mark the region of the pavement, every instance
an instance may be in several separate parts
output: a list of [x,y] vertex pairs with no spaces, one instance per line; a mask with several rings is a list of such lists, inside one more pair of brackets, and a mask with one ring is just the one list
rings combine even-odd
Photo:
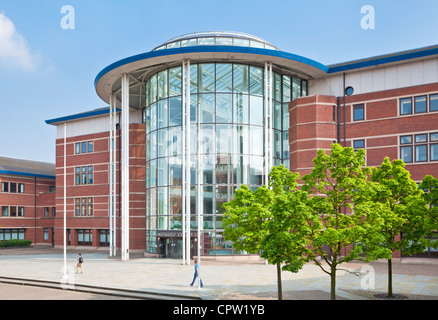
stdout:
[[[109,258],[106,252],[81,251],[84,258],[84,274],[76,273],[76,260],[77,252],[68,251],[66,268],[68,279],[63,279],[64,271],[64,256],[62,250],[50,248],[24,248],[20,249],[0,249],[0,277],[33,280],[43,283],[52,283],[61,288],[67,283],[73,288],[83,286],[105,288],[174,295],[176,299],[183,297],[206,300],[229,299],[276,299],[277,285],[276,267],[262,263],[229,262],[201,261],[201,275],[204,285],[201,290],[196,286],[189,286],[193,278],[194,265],[182,265],[180,260],[150,258],[131,254],[131,260],[125,263],[118,258]],[[393,289],[395,294],[425,296],[438,300],[438,259],[429,259],[407,258],[393,264]],[[341,265],[345,270],[338,271],[336,282],[338,300],[366,300],[371,298],[357,292],[386,292],[387,286],[386,262],[377,262],[370,264],[357,262]],[[330,300],[330,278],[316,265],[310,263],[297,273],[282,272],[282,284],[285,299],[296,300]]]

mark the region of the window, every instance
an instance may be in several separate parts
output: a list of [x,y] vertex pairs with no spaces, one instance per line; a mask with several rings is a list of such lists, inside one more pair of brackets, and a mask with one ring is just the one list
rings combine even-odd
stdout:
[[49,209],[50,208],[46,207],[44,209],[44,217],[48,217],[49,215]]
[[353,121],[358,121],[365,120],[364,115],[364,104],[359,104],[361,105],[354,105],[353,108]]
[[400,115],[411,114],[412,114],[412,98],[402,98],[404,99],[400,99]]
[[93,216],[94,214],[93,198],[76,198],[75,201],[75,216],[79,217],[82,216],[82,217],[89,216]]
[[24,193],[24,184],[22,183],[18,183],[18,193]]
[[84,141],[86,142],[81,142],[75,143],[75,154],[79,154],[90,153],[94,152],[94,145],[93,141]]
[[423,113],[427,112],[427,96],[420,96],[414,98],[414,105],[415,113]]
[[412,159],[412,146],[403,146],[405,147],[401,147],[400,149],[401,161],[402,159],[405,163],[409,163],[413,162]]
[[94,182],[94,171],[93,166],[85,166],[83,167],[76,167],[75,170],[75,185],[80,185],[93,184]]
[[0,241],[15,240],[15,239],[24,240],[25,238],[25,230],[23,229],[1,229],[0,232]]
[[9,207],[7,206],[2,206],[2,216],[5,217],[9,216]]
[[18,207],[17,213],[18,217],[24,217],[24,207]]
[[52,207],[52,217],[56,217],[56,207]]
[[356,140],[354,141],[353,142],[353,148],[356,149],[364,149],[365,147],[365,140]]
[[17,193],[17,183],[10,183],[10,192],[13,193]]
[[91,246],[92,244],[92,230],[78,230],[78,245]]
[[435,95],[430,95],[429,106],[429,110],[432,111],[438,111],[438,94],[433,94]]
[[432,133],[431,132],[429,141],[431,142],[430,147],[430,160],[433,161],[438,161],[438,133]]
[[43,239],[44,241],[48,241],[49,239],[49,233],[48,228],[44,228]]
[[2,182],[2,192],[9,192],[9,183],[7,182]]
[[110,234],[109,230],[100,230],[99,233],[99,240],[100,246],[109,246],[110,238]]
[[415,135],[415,143],[421,145],[415,145],[415,161],[418,162],[423,162],[427,161],[427,143],[427,134],[417,134],[419,135]]

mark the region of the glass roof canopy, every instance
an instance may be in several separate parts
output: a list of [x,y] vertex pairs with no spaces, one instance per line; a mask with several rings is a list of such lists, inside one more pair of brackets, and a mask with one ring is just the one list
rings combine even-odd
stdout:
[[279,49],[263,39],[252,35],[238,32],[230,32],[220,31],[218,32],[212,31],[210,32],[202,32],[186,34],[169,40],[162,45],[154,49],[153,51],[191,46],[212,45],[240,46],[245,47],[250,47],[267,49],[280,51]]

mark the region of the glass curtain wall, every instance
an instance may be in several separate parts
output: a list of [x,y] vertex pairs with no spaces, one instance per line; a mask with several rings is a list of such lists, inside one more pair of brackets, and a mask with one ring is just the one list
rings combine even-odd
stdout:
[[[190,65],[191,129],[190,145],[191,159],[191,231],[197,230],[197,173],[196,162],[198,137],[200,144],[202,223],[203,255],[219,255],[240,254],[233,251],[231,243],[224,241],[222,224],[224,211],[223,204],[232,199],[235,191],[242,185],[247,185],[254,190],[264,184],[264,68],[248,65],[224,63],[204,63]],[[146,84],[146,107],[143,111],[143,120],[146,125],[146,253],[157,253],[159,231],[181,231],[182,224],[182,66],[164,70],[150,77]],[[299,96],[306,95],[307,82],[301,79],[273,73],[273,110],[274,148],[274,164],[278,165],[282,163],[289,168],[289,141],[288,136],[289,120],[288,103]],[[196,135],[200,125],[200,137]]]

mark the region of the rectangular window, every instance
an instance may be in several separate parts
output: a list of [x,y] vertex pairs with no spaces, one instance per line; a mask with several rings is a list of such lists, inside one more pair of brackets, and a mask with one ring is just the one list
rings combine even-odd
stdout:
[[56,217],[56,207],[52,207],[52,217]]
[[75,154],[81,154],[90,153],[94,152],[94,145],[93,141],[83,141],[85,142],[81,142],[75,143]]
[[418,134],[420,135],[415,135],[415,143],[423,143],[427,142],[427,134]]
[[78,245],[92,246],[92,230],[78,230]]
[[359,104],[361,105],[354,105],[353,108],[353,121],[358,121],[365,120],[364,115],[364,104]]
[[430,95],[429,106],[429,110],[432,111],[438,111],[438,94],[433,94],[435,95]]
[[7,182],[2,182],[2,192],[9,192],[9,183]]
[[75,201],[75,216],[77,217],[84,216],[82,217],[89,216],[93,216],[94,214],[93,209],[94,211],[93,204],[93,198],[76,198]]
[[415,113],[423,113],[427,112],[427,96],[420,96],[414,98],[414,105]]
[[86,166],[82,167],[76,167],[75,170],[75,183],[76,185],[80,185],[93,184],[94,182],[94,173],[93,166]]
[[418,145],[416,146],[415,147],[415,161],[418,162],[426,162],[427,160],[427,145]]
[[400,154],[401,160],[402,160],[406,163],[411,163],[413,162],[412,153],[412,146],[404,146],[400,148]]
[[99,233],[99,238],[100,246],[109,246],[110,238],[110,234],[109,230],[100,230]]
[[49,235],[48,228],[44,228],[43,240],[46,241],[50,240],[49,239]]
[[44,209],[44,216],[47,217],[49,216],[49,209],[50,208],[46,207]]
[[24,193],[24,184],[20,183],[18,185],[18,193]]
[[403,136],[401,137],[400,138],[400,144],[412,144],[412,136]]
[[431,133],[430,136],[430,142],[434,142],[438,141],[438,133]]
[[18,207],[18,217],[24,217],[24,207]]
[[80,154],[81,152],[81,145],[80,143],[76,143],[75,146],[75,154]]
[[432,144],[430,147],[430,160],[433,161],[437,161],[438,159],[438,144]]
[[9,216],[9,207],[7,206],[2,206],[2,216],[5,217]]
[[16,217],[17,215],[17,207],[11,206],[10,209],[10,216],[12,217]]
[[353,145],[354,149],[361,149],[365,148],[365,140],[355,140],[354,142],[353,140]]
[[87,152],[90,153],[94,151],[94,145],[93,141],[89,141],[88,144],[88,148]]
[[17,193],[17,183],[10,183],[10,192],[13,193]]
[[412,114],[412,98],[403,98],[405,99],[400,99],[400,115]]

